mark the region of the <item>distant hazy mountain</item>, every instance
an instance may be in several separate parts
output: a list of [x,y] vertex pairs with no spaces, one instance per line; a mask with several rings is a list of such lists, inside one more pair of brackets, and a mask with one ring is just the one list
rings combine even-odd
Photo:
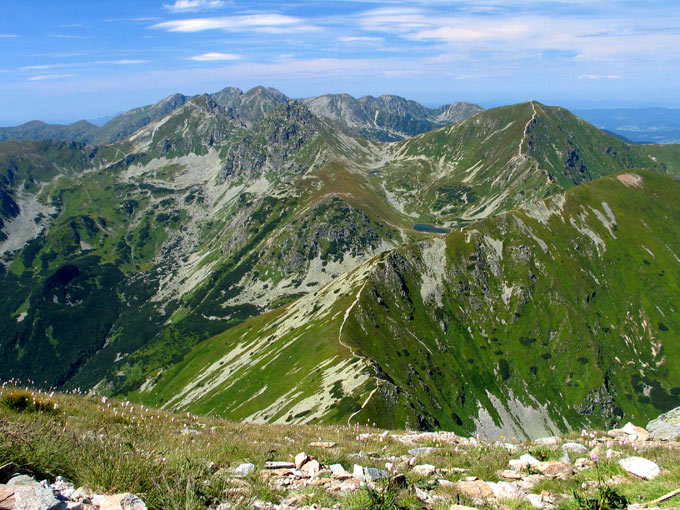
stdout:
[[401,140],[446,125],[459,122],[484,110],[477,105],[460,102],[435,108],[428,108],[414,101],[391,95],[383,95],[379,97],[365,96],[357,99],[347,94],[329,94],[300,100],[313,112],[337,122],[339,126],[352,135],[376,140],[389,141]]
[[592,109],[572,110],[575,114],[598,127],[622,136],[635,143],[680,143],[680,108],[642,108],[632,109]]
[[[314,113],[337,122],[337,127],[348,134],[374,140],[400,140],[449,124],[456,123],[483,110],[480,106],[465,103],[456,103],[432,109],[413,101],[396,96],[383,96],[376,98],[368,96],[357,99],[345,94],[323,96],[301,100]],[[161,118],[187,102],[190,98],[181,94],[174,94],[152,105],[136,108],[109,119],[100,127],[84,120],[68,125],[48,124],[38,121],[33,121],[17,126],[0,128],[0,141],[10,139],[39,140],[64,140],[91,143],[111,143],[119,141],[138,130]],[[246,127],[252,127],[274,108],[290,99],[278,90],[259,86],[245,92],[231,86],[209,96]]]

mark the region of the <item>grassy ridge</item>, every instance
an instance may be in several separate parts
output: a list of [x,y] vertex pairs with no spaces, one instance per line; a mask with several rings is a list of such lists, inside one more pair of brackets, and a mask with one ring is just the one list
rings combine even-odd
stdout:
[[[680,404],[677,396],[680,385],[674,365],[680,349],[674,299],[680,289],[678,253],[680,209],[674,198],[680,191],[680,184],[670,177],[637,170],[584,184],[561,196],[534,203],[448,234],[445,238],[409,245],[374,258],[349,287],[340,280],[308,297],[317,300],[321,311],[315,316],[301,302],[275,314],[259,317],[204,343],[159,379],[149,396],[138,396],[153,403],[241,418],[247,415],[219,406],[219,402],[231,402],[242,389],[240,381],[257,380],[261,386],[246,386],[257,393],[258,408],[273,406],[282,395],[295,395],[299,383],[297,358],[280,355],[275,365],[257,365],[234,358],[230,353],[245,351],[248,344],[260,346],[250,354],[265,362],[265,353],[278,348],[276,342],[267,346],[267,338],[280,327],[284,316],[292,325],[283,340],[290,349],[307,349],[305,356],[322,369],[330,351],[313,349],[314,340],[349,346],[357,360],[371,360],[363,372],[371,377],[353,396],[365,406],[333,407],[320,416],[324,421],[366,420],[387,427],[441,428],[470,433],[480,428],[491,436],[536,436],[589,424],[602,427],[624,419],[649,418]],[[222,386],[210,386],[185,402],[167,400],[187,386],[199,389],[203,372],[222,357],[227,371],[233,362],[239,371],[238,377],[225,377]],[[291,421],[293,416],[277,413],[259,416],[266,421]],[[318,384],[306,387],[304,396],[323,392]],[[274,389],[262,379],[264,373],[279,380]],[[340,296],[327,304],[327,297]]]

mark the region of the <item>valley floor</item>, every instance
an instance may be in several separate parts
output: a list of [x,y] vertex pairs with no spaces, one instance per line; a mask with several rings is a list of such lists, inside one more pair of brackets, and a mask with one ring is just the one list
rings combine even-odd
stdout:
[[[621,508],[661,498],[680,486],[680,442],[652,438],[646,430],[632,425],[608,432],[584,431],[561,437],[542,438],[529,443],[507,438],[492,443],[481,437],[465,438],[449,432],[417,432],[380,430],[372,426],[257,425],[188,414],[177,414],[93,395],[45,394],[33,389],[0,388],[0,495],[10,496],[0,501],[0,508],[19,508],[19,496],[28,490],[16,485],[47,479],[42,490],[52,491],[61,506],[43,506],[74,510],[121,508],[178,509],[313,508],[384,509],[460,509],[459,505],[492,508]],[[672,497],[651,506],[674,506]],[[16,478],[18,472],[31,477]]]

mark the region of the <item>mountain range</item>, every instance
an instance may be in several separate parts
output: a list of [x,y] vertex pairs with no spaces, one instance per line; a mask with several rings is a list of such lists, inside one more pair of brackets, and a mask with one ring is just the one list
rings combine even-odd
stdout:
[[192,97],[177,95],[118,116],[101,127],[28,125],[0,130],[0,137],[20,137],[0,143],[0,322],[0,377],[29,378],[44,386],[92,388],[156,405],[259,422],[375,422],[384,427],[413,427],[529,437],[633,417],[650,417],[680,404],[676,363],[680,325],[675,308],[680,289],[679,145],[630,145],[599,130],[564,109],[531,102],[488,110],[460,102],[433,110],[396,96],[355,98],[338,94],[293,101],[274,89],[259,87],[246,92],[233,88]]

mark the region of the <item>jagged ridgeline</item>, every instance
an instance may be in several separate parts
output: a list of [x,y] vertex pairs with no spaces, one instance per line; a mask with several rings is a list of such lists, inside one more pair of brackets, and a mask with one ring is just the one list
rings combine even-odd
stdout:
[[276,90],[260,87],[247,92],[234,89],[189,98],[178,95],[119,116],[97,131],[100,142],[10,141],[0,143],[0,253],[3,263],[0,269],[0,376],[30,378],[48,385],[92,387],[162,405],[259,421],[375,421],[379,424],[528,435],[631,416],[652,416],[677,404],[673,365],[678,335],[672,303],[678,298],[677,185],[672,176],[680,174],[679,146],[631,146],[604,133],[562,109],[531,102],[485,111],[460,103],[433,110],[395,96],[357,99],[335,95],[292,101]]

